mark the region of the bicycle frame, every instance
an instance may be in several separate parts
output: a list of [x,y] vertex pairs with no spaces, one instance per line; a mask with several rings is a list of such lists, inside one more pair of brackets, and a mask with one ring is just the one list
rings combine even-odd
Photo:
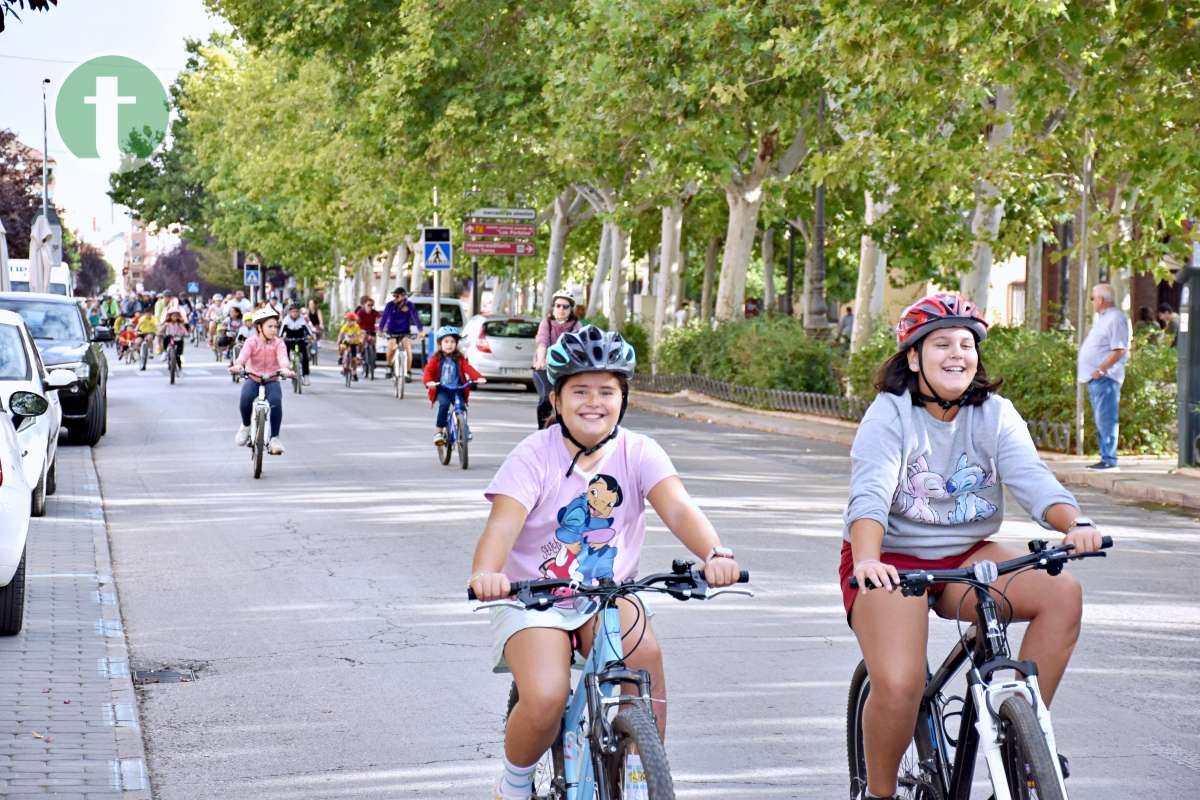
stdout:
[[[602,757],[616,752],[615,741],[607,713],[609,708],[625,703],[645,703],[648,710],[651,704],[649,675],[644,671],[635,671],[625,668],[619,611],[614,603],[606,602],[598,615],[600,621],[591,652],[585,662],[582,673],[569,699],[563,719],[562,734],[564,741],[564,772],[567,800],[590,800],[598,794],[600,800],[609,800],[608,786],[596,778],[603,770]],[[578,736],[577,758],[567,759],[566,736]],[[625,683],[638,686],[638,695],[620,695],[620,689]]]
[[[976,598],[976,623],[970,626],[935,673],[928,676],[921,704],[923,716],[929,724],[931,740],[942,768],[937,775],[950,775],[950,785],[937,787],[948,800],[969,800],[977,753],[981,745],[993,787],[995,800],[1011,800],[1000,744],[999,706],[1008,696],[1021,695],[1031,704],[1052,754],[1058,753],[1049,712],[1040,692],[1036,664],[1030,661],[1016,661],[1011,658],[1006,634],[1000,623],[995,600],[989,590],[972,585]],[[967,681],[969,694],[965,697],[951,765],[942,711],[947,703],[943,690],[968,660]],[[1021,679],[993,682],[994,672],[1007,669],[1018,672]],[[1053,764],[1063,796],[1067,796],[1060,763],[1053,757]]]

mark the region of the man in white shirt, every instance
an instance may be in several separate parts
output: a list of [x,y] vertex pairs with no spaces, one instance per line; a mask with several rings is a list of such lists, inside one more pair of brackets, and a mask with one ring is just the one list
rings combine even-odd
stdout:
[[1077,365],[1077,382],[1086,384],[1096,426],[1101,460],[1087,468],[1099,471],[1117,470],[1117,447],[1119,428],[1118,414],[1121,388],[1124,378],[1130,340],[1130,326],[1127,318],[1114,304],[1116,298],[1110,284],[1098,284],[1092,289],[1091,300],[1096,315],[1092,327],[1080,347]]

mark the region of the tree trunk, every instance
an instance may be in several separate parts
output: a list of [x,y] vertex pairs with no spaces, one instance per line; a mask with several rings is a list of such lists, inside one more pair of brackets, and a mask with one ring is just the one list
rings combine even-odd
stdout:
[[340,249],[335,248],[334,255],[334,276],[331,282],[331,287],[327,294],[329,306],[329,327],[339,318],[342,312],[341,296],[344,271],[341,258]]
[[757,185],[749,192],[732,185],[725,188],[728,207],[728,225],[717,296],[715,315],[718,321],[729,321],[743,318],[744,312],[746,276],[756,234],[758,216],[763,199],[761,187]]
[[405,240],[409,251],[412,255],[411,278],[410,276],[409,294],[416,295],[421,292],[423,281],[423,259],[417,250],[414,241],[406,235]]
[[630,257],[630,236],[617,224],[612,222],[610,256],[611,260],[609,290],[609,324],[611,330],[619,331],[624,329],[626,312],[625,299],[626,286],[624,285]]
[[702,288],[700,317],[703,323],[707,324],[711,321],[713,313],[713,292],[717,260],[720,254],[721,240],[717,237],[711,237],[708,242],[705,253],[705,261]]
[[605,305],[604,283],[611,266],[612,234],[613,227],[612,223],[605,221],[602,225],[600,237],[596,267],[589,295],[591,299],[587,314],[594,315],[603,313]]
[[775,257],[775,226],[768,225],[763,231],[760,245],[763,262],[764,273],[763,308],[766,313],[773,313],[776,308],[776,296],[774,275]]
[[[866,345],[874,331],[874,326],[882,310],[882,301],[886,272],[886,256],[867,233],[861,237],[860,252],[860,264],[857,281],[854,308],[855,317],[851,335],[851,352],[856,352]],[[865,192],[865,222],[867,226],[873,225],[886,213],[890,206],[887,202],[876,203],[870,192]]]
[[670,301],[675,285],[678,281],[680,261],[680,239],[682,231],[683,207],[683,200],[676,199],[672,204],[662,207],[661,238],[659,275],[660,279],[657,288],[655,315],[652,337],[652,345],[656,354],[668,313],[673,313],[674,309]]
[[550,238],[543,298],[544,309],[550,310],[552,296],[561,286],[562,270],[567,236],[570,231],[569,216],[571,197],[577,193],[572,189],[559,194],[553,202],[553,209],[550,224]]
[[[972,257],[973,267],[960,281],[960,291],[986,313],[991,270],[993,263],[993,243],[997,237],[1004,214],[1004,202],[996,186],[989,181],[981,178],[976,183],[976,206],[972,221],[972,232],[975,238]],[[1013,127],[1012,121],[1013,99],[1011,90],[1007,87],[999,87],[991,104],[997,114],[1003,115],[1003,122],[992,126],[988,136],[987,150],[994,152],[1007,144],[1011,138]]]
[[1043,274],[1043,237],[1039,234],[1029,245],[1026,264],[1025,317],[1024,328],[1036,332],[1041,330],[1042,322]]

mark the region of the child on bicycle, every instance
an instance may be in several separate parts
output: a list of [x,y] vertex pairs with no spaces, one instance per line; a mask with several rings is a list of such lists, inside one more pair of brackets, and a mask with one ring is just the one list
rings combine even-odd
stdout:
[[[898,351],[882,366],[876,383],[879,393],[860,423],[851,452],[852,472],[841,554],[840,575],[846,617],[859,642],[872,685],[862,717],[868,785],[861,790],[863,798],[893,798],[897,792],[897,769],[913,735],[926,674],[929,599],[895,592],[899,569],[954,569],[983,560],[1000,562],[1022,554],[1012,546],[990,541],[1003,520],[1003,490],[1006,486],[1040,526],[1058,531],[1081,553],[1099,550],[1102,536],[1039,458],[1026,425],[1010,401],[995,394],[1001,383],[988,378],[979,349],[987,334],[987,323],[974,303],[956,294],[933,294],[906,308],[897,326]],[[1007,595],[1013,618],[1030,621],[1018,658],[1038,663],[1041,692],[1050,703],[1079,635],[1083,593],[1077,578],[1031,570],[1015,582],[1007,577],[994,584]],[[939,616],[957,619],[967,587],[952,584],[932,593]],[[852,575],[860,587],[874,585],[883,590],[861,591],[848,586]],[[973,622],[974,603],[968,602],[962,618]]]
[[[581,575],[622,581],[636,576],[645,532],[645,504],[647,499],[677,538],[704,563],[704,578],[715,587],[736,583],[740,570],[731,550],[724,547],[712,525],[689,496],[664,450],[652,439],[619,427],[628,404],[629,383],[637,356],[619,334],[589,326],[562,335],[548,350],[546,365],[557,423],[526,437],[508,456],[484,494],[493,505],[476,549],[469,584],[482,601],[507,597],[512,580],[539,579],[547,559],[557,564],[555,551],[574,546]],[[594,635],[594,609],[569,607],[530,611],[500,607],[491,609],[494,671],[512,671],[520,698],[508,718],[505,740],[505,764],[493,797],[529,800],[534,766],[556,738],[569,692],[571,652],[589,653]],[[618,601],[623,630],[628,630],[627,666],[649,672],[659,735],[665,734],[666,694],[660,645],[643,609],[624,599]]]
[[164,352],[172,339],[176,343],[179,366],[182,367],[183,361],[184,344],[188,334],[188,330],[184,322],[184,313],[181,307],[176,306],[168,308],[164,315],[164,321],[157,331],[161,344],[161,348]]
[[251,379],[243,382],[239,407],[242,423],[235,437],[235,445],[244,447],[249,441],[251,415],[260,384],[265,386],[266,399],[271,405],[270,418],[271,437],[268,444],[268,452],[272,455],[283,455],[284,448],[279,438],[282,420],[282,392],[279,382],[279,375],[290,378],[292,374],[283,340],[279,336],[279,316],[273,309],[265,308],[254,316],[255,335],[248,338],[238,357],[229,368],[230,373],[238,373],[244,369]]
[[118,359],[125,357],[131,348],[133,348],[137,340],[137,333],[135,329],[136,322],[136,318],[123,320],[117,336]]
[[339,330],[337,337],[337,343],[339,350],[339,356],[352,372],[352,379],[357,382],[358,378],[356,370],[360,351],[367,335],[359,325],[357,315],[352,311],[345,314],[343,323]]
[[[147,309],[140,314],[137,318],[136,328],[137,334],[137,347],[140,349],[145,341],[154,339],[157,333],[158,325],[154,314],[151,310]],[[144,370],[147,368],[144,363],[139,369]]]
[[282,333],[289,355],[294,348],[298,350],[300,358],[302,381],[304,385],[308,385],[310,372],[308,347],[315,334],[308,322],[301,314],[301,307],[294,303],[289,306],[288,312],[281,325]]
[[[462,334],[456,326],[441,326],[434,335],[439,349],[429,360],[423,371],[423,382],[429,390],[430,402],[439,404],[435,424],[437,430],[434,443],[440,445],[446,442],[449,411],[455,392],[444,387],[464,385],[469,380],[481,385],[488,382],[467,360],[457,349]],[[469,403],[470,388],[462,390],[464,406]]]

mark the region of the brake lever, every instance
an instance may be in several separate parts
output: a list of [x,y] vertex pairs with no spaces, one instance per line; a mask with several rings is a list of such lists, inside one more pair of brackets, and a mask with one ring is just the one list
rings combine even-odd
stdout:
[[711,599],[722,594],[730,594],[751,597],[755,596],[753,591],[748,589],[743,589],[732,587],[722,587],[709,590],[704,596],[705,599]]
[[478,604],[472,609],[473,613],[478,611],[495,607],[510,607],[525,611],[527,607],[522,603],[512,600],[501,599],[492,601],[483,602]]

